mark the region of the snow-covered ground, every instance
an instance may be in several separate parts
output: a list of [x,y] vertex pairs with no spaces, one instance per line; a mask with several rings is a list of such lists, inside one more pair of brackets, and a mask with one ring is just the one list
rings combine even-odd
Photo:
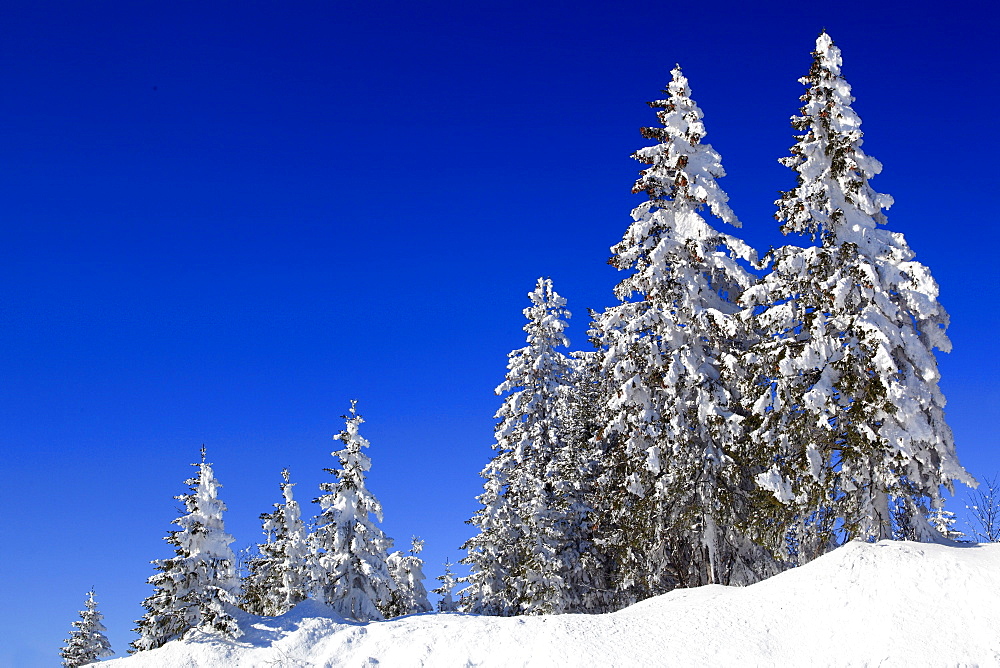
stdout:
[[240,620],[246,634],[235,643],[197,632],[155,650],[101,664],[116,668],[254,667],[482,666],[1000,666],[1000,544],[959,547],[888,541],[872,544],[852,542],[807,565],[746,588],[711,586],[672,592],[612,614],[498,618],[453,614],[425,614],[366,624],[349,623],[309,600],[282,617],[272,618],[245,617]]

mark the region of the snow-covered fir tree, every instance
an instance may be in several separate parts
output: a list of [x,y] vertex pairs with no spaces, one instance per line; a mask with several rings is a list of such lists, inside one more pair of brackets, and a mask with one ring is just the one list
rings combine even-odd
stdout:
[[941,535],[950,540],[957,541],[962,539],[965,535],[963,532],[956,528],[956,518],[954,513],[945,509],[942,502],[939,506],[932,509],[928,516],[928,520],[931,524]]
[[72,623],[73,629],[60,652],[64,668],[75,668],[95,663],[100,659],[114,655],[111,645],[105,634],[107,630],[102,622],[103,616],[98,610],[94,591],[92,588],[87,594],[85,609],[79,613],[80,619]]
[[507,497],[509,474],[514,462],[513,451],[498,450],[496,455],[486,466],[480,475],[486,480],[483,493],[475,498],[482,506],[468,522],[477,528],[479,532],[461,545],[468,555],[460,562],[469,566],[470,574],[459,580],[468,586],[460,591],[461,611],[479,614],[505,616],[517,614],[519,598],[508,576],[516,562],[516,552],[513,548],[522,534],[522,528],[514,506]]
[[205,449],[203,445],[201,462],[193,465],[198,467],[198,475],[186,481],[191,493],[174,497],[184,504],[187,513],[172,521],[181,528],[169,533],[165,540],[175,548],[175,557],[153,561],[157,571],[148,581],[154,588],[154,593],[142,603],[147,612],[137,623],[136,631],[140,637],[131,644],[131,652],[154,649],[173,639],[179,638],[192,629],[216,633],[228,638],[238,638],[242,633],[232,616],[237,600],[239,585],[234,566],[235,559],[230,546],[234,539],[225,531],[223,517],[226,506],[218,497],[219,484],[214,477],[211,465],[205,461]]
[[239,608],[249,613],[263,616],[267,615],[266,601],[268,584],[262,576],[262,572],[266,567],[266,560],[260,551],[260,544],[246,546],[235,551],[235,571],[240,582],[240,590],[238,600]]
[[395,584],[395,589],[391,594],[387,602],[383,605],[382,610],[386,618],[390,618],[419,613],[429,612],[433,610],[424,584],[423,561],[418,555],[423,549],[424,541],[414,536],[408,554],[398,550],[389,555],[387,561],[389,571]]
[[441,596],[437,608],[438,612],[457,612],[459,607],[458,604],[454,599],[454,589],[458,582],[458,579],[453,572],[451,562],[446,560],[443,574],[436,578],[442,584],[431,591]]
[[613,598],[609,586],[608,572],[609,562],[597,541],[596,526],[602,514],[597,484],[600,477],[604,446],[595,438],[602,427],[602,403],[607,394],[607,383],[602,373],[602,358],[597,350],[570,352],[569,392],[562,419],[564,445],[551,465],[549,472],[555,494],[557,529],[567,570],[562,579],[574,588],[564,596],[562,612],[599,613],[612,611]]
[[700,212],[706,210],[727,225],[740,226],[716,180],[725,174],[718,153],[701,141],[706,134],[701,111],[691,97],[688,82],[678,65],[673,71],[666,98],[651,103],[662,126],[642,128],[642,135],[658,142],[632,156],[650,166],[641,172],[633,191],[646,193],[649,199],[632,210],[633,222],[621,242],[612,248],[611,265],[630,273],[614,290],[621,303],[599,314],[591,333],[604,350],[603,371],[611,383],[601,440],[605,448],[601,492],[607,512],[601,519],[602,543],[614,562],[620,606],[681,586],[711,583],[749,583],[774,570],[740,528],[749,509],[744,468],[733,464],[742,435],[738,396],[734,393],[744,335],[734,301],[755,279],[737,260],[753,260],[753,251],[739,239],[714,229]]
[[275,511],[261,515],[266,542],[257,546],[257,555],[248,561],[248,573],[244,581],[244,593],[245,609],[255,614],[270,616],[282,615],[307,597],[309,582],[308,560],[309,556],[308,536],[301,515],[300,507],[293,495],[293,487],[288,470],[284,469],[281,473],[283,481],[281,487],[283,502],[274,504]]
[[370,470],[371,459],[361,450],[371,444],[358,433],[363,417],[356,412],[356,401],[352,401],[349,414],[344,416],[346,427],[333,438],[343,443],[343,448],[333,453],[340,465],[340,469],[324,469],[336,477],[334,482],[321,483],[320,490],[324,493],[314,501],[320,505],[321,513],[315,518],[315,530],[311,535],[310,583],[311,595],[345,617],[363,621],[384,619],[379,607],[389,600],[395,585],[387,566],[387,552],[393,543],[378,526],[382,519],[382,506],[365,485],[365,473]]
[[[936,535],[924,515],[940,498],[940,487],[952,490],[953,481],[975,484],[957,460],[951,431],[945,421],[934,349],[951,350],[945,331],[949,317],[937,300],[938,288],[927,267],[916,261],[902,234],[882,229],[892,198],[874,191],[867,181],[882,170],[879,162],[863,153],[859,117],[852,108],[851,88],[841,74],[841,53],[825,32],[818,37],[809,74],[800,80],[807,88],[800,114],[791,123],[800,134],[783,164],[797,172],[797,185],[776,201],[782,232],[818,236],[822,245],[805,248],[786,246],[770,253],[771,269],[758,286],[744,293],[743,302],[759,328],[757,342],[747,360],[753,378],[745,387],[750,413],[748,442],[756,445],[755,462],[767,468],[757,479],[784,507],[784,523],[792,528],[800,562],[816,557],[837,542],[836,533],[874,540],[903,534],[930,541]],[[913,525],[894,529],[892,510],[897,500],[908,507],[894,516]]]
[[529,296],[532,305],[524,310],[528,345],[509,354],[507,377],[495,392],[507,395],[497,414],[495,457],[482,474],[487,478],[484,494],[478,498],[484,506],[471,521],[481,531],[463,546],[469,553],[464,562],[472,567],[462,599],[469,611],[500,615],[557,613],[583,610],[586,604],[584,593],[590,576],[582,567],[581,550],[590,544],[579,534],[588,530],[587,512],[575,490],[582,472],[570,451],[566,421],[572,389],[571,362],[559,349],[569,345],[564,332],[569,314],[565,300],[553,290],[551,279],[540,278]]

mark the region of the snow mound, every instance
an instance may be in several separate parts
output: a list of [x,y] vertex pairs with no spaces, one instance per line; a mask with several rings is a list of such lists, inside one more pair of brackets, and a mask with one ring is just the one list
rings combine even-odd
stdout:
[[884,541],[875,544],[852,542],[809,564],[745,588],[713,586],[671,592],[612,614],[496,618],[451,613],[413,615],[386,622],[358,623],[347,621],[315,602],[306,601],[282,617],[266,618],[244,615],[239,621],[246,634],[236,642],[197,632],[153,650],[105,663],[110,668],[264,667],[553,666],[919,666],[1000,665],[1000,544],[955,547],[918,543]]

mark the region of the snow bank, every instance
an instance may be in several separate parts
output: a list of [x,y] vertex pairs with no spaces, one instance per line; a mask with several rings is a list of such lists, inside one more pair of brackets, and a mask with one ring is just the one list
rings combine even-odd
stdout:
[[348,622],[310,600],[278,618],[243,617],[240,621],[247,634],[235,642],[196,632],[160,648],[102,664],[112,668],[262,667],[550,666],[921,666],[1000,665],[1000,544],[961,547],[885,541],[875,544],[851,543],[809,564],[746,588],[711,586],[672,592],[612,614],[498,618],[453,614],[421,614],[390,621],[363,624]]

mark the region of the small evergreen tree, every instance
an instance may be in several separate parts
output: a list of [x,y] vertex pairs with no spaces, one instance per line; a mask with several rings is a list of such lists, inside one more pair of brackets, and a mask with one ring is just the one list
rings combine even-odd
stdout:
[[[926,521],[927,507],[939,501],[941,485],[953,492],[953,481],[975,482],[957,461],[952,434],[944,419],[944,403],[933,349],[951,350],[945,331],[949,318],[937,300],[938,289],[928,269],[916,261],[902,234],[881,230],[892,197],[874,192],[867,181],[881,170],[881,164],[863,153],[859,118],[851,106],[850,87],[841,74],[841,54],[825,32],[818,37],[809,74],[801,80],[807,87],[800,116],[792,118],[798,142],[781,162],[797,172],[797,185],[776,202],[783,232],[807,234],[821,239],[821,247],[784,247],[771,253],[772,271],[742,299],[758,326],[757,343],[745,363],[754,373],[746,392],[751,414],[749,443],[756,444],[756,463],[765,469],[757,479],[786,509],[783,522],[796,533],[800,562],[816,557],[837,542],[837,533],[873,540],[900,535],[931,541],[937,535]],[[903,512],[892,512],[897,500],[909,507]],[[909,525],[893,528],[893,517]]]
[[568,344],[564,332],[569,315],[563,298],[555,292],[550,279],[539,278],[529,297],[533,305],[524,310],[528,345],[510,353],[506,379],[495,391],[508,394],[496,415],[496,456],[484,472],[487,481],[484,494],[478,498],[485,506],[471,521],[481,532],[465,544],[471,569],[463,599],[473,612],[500,615],[558,613],[584,609],[588,573],[580,567],[590,563],[580,555],[591,546],[585,534],[590,528],[578,483],[584,463],[569,440],[568,425],[573,382],[571,361],[557,349]]
[[405,615],[429,612],[433,610],[428,600],[427,591],[424,585],[423,561],[418,555],[423,550],[424,541],[414,536],[411,545],[411,549],[408,554],[398,551],[390,554],[387,561],[389,571],[395,584],[395,589],[383,607],[383,613],[387,619]]
[[153,561],[157,571],[148,581],[154,588],[154,593],[142,603],[147,612],[137,623],[136,632],[141,636],[131,644],[131,652],[154,649],[171,640],[182,637],[188,630],[195,629],[217,633],[227,638],[238,638],[242,633],[232,616],[237,599],[239,584],[235,574],[233,553],[230,546],[234,539],[224,530],[223,514],[227,507],[217,496],[219,486],[214,477],[210,463],[205,463],[205,449],[202,445],[202,460],[198,465],[198,475],[186,481],[191,493],[174,497],[184,503],[186,513],[172,521],[181,528],[169,533],[165,540],[175,548],[175,557]]
[[269,560],[264,557],[260,550],[261,544],[253,544],[245,547],[235,552],[236,557],[235,570],[241,586],[238,604],[241,609],[249,613],[262,616],[268,616],[268,587],[273,585],[273,579],[264,575],[269,572]]
[[461,562],[470,566],[469,575],[459,580],[467,585],[460,593],[461,611],[485,615],[508,616],[517,614],[518,596],[508,575],[514,568],[517,553],[511,548],[520,542],[523,527],[507,494],[509,474],[514,462],[514,453],[509,450],[498,450],[497,454],[486,466],[480,474],[486,480],[483,493],[475,498],[482,506],[468,522],[480,531],[461,546],[468,554]]
[[954,513],[945,509],[942,502],[938,507],[933,508],[927,518],[931,524],[941,535],[950,540],[957,541],[961,540],[965,534],[955,527],[956,522],[956,518]]
[[274,504],[275,511],[261,515],[266,542],[257,546],[258,555],[248,561],[248,574],[244,581],[244,599],[247,603],[247,611],[258,615],[273,616],[283,614],[307,597],[308,581],[308,561],[309,557],[308,538],[298,502],[294,498],[288,469],[283,469],[282,474],[283,481],[281,487],[284,502]]
[[100,659],[114,655],[110,643],[105,635],[106,629],[102,622],[103,616],[98,610],[94,589],[87,592],[86,609],[80,612],[80,620],[71,623],[74,628],[61,651],[62,665],[66,668],[75,668],[95,663]]
[[382,520],[382,506],[365,485],[365,474],[370,468],[372,460],[361,450],[371,444],[358,433],[363,419],[356,411],[356,401],[352,401],[349,415],[345,415],[346,427],[333,438],[342,442],[344,447],[331,454],[338,459],[340,469],[323,469],[336,477],[336,481],[321,483],[320,490],[324,493],[314,501],[320,505],[321,512],[315,519],[315,531],[310,535],[311,549],[310,582],[312,596],[329,606],[345,617],[363,621],[384,619],[378,606],[388,600],[395,586],[387,566],[387,551],[393,543],[376,524]]
[[432,592],[441,596],[438,606],[438,612],[454,612],[458,611],[458,605],[453,596],[454,588],[458,582],[458,579],[452,571],[450,561],[446,561],[444,573],[436,578],[442,584],[437,588],[433,589]]

